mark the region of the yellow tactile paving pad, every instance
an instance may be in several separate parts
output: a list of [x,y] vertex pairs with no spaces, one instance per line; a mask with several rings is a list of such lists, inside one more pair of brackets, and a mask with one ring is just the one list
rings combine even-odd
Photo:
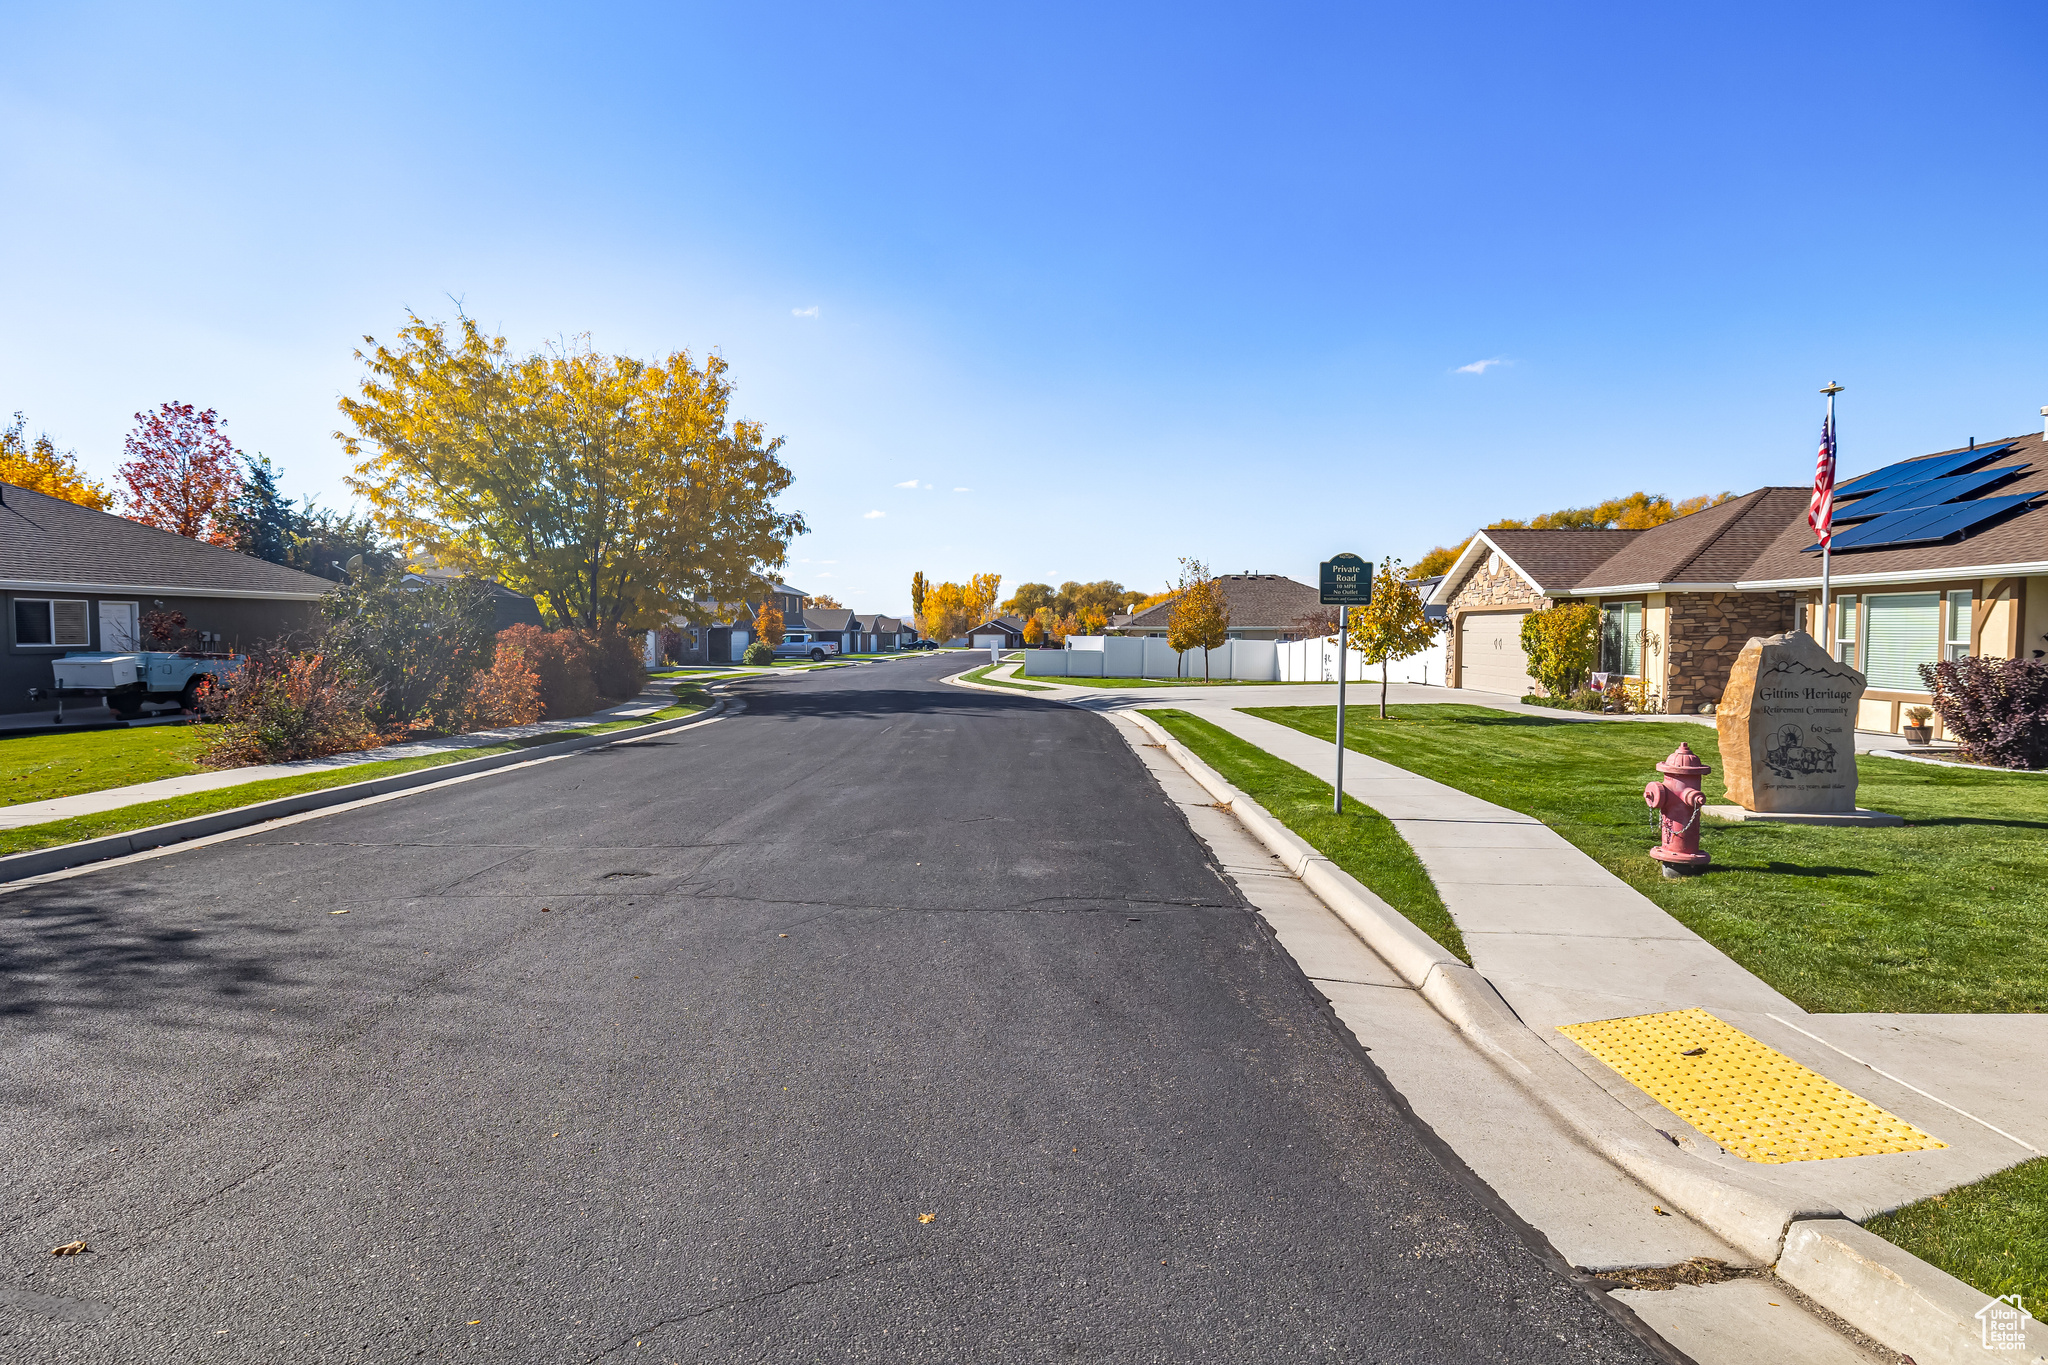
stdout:
[[1754,1162],[1773,1163],[1937,1149],[1947,1145],[1706,1012],[1698,1008],[1562,1026],[1560,1031],[1729,1152]]

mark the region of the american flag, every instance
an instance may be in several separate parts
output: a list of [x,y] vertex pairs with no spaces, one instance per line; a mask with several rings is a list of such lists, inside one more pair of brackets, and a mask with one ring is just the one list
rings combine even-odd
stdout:
[[1825,548],[1831,544],[1832,513],[1835,478],[1835,442],[1830,416],[1824,418],[1823,427],[1817,458],[1813,492],[1807,518],[1821,545]]

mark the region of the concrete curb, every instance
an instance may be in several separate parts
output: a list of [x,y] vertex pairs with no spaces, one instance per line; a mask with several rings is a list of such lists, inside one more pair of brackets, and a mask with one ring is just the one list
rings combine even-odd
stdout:
[[2020,1322],[2025,1345],[1987,1349],[1983,1322],[1977,1315],[1989,1302],[1985,1295],[1846,1219],[1815,1219],[1793,1223],[1776,1270],[1780,1278],[1816,1302],[1922,1365],[1980,1365],[1989,1360],[2009,1361],[2014,1365],[2048,1364],[2048,1326],[2026,1317]]
[[1480,973],[1459,961],[1371,891],[1324,857],[1138,710],[1119,712],[1150,737],[1280,859],[1304,884],[1488,1058],[1609,1161],[1734,1246],[1774,1267],[1780,1278],[1867,1335],[1923,1364],[1994,1359],[2048,1365],[2048,1326],[2028,1320],[2025,1350],[1986,1354],[1977,1314],[1989,1301],[1985,1295],[1844,1217],[1838,1209],[1759,1176],[1671,1145],[1528,1028]]
[[432,767],[273,799],[127,832],[0,857],[0,884],[143,852],[291,816],[572,753],[713,720],[728,708],[728,700],[719,698],[704,710],[692,715]]

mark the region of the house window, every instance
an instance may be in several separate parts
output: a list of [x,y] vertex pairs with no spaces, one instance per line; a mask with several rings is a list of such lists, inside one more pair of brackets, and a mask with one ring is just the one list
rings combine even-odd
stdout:
[[1643,601],[1604,603],[1601,609],[1601,671],[1637,678],[1641,675],[1641,661],[1643,637]]
[[1865,673],[1870,687],[1919,693],[1928,690],[1918,671],[1921,665],[1936,663],[1942,656],[1942,595],[1937,592],[1869,595],[1865,603]]
[[86,600],[16,598],[14,604],[16,645],[27,646],[90,648],[89,604]]
[[1838,598],[1836,604],[1837,617],[1835,654],[1838,661],[1852,668],[1857,668],[1857,598],[1853,595]]
[[1945,657],[1950,660],[1969,658],[1971,651],[1973,592],[1967,589],[1952,591],[1947,596],[1948,608],[1947,613],[1948,624]]

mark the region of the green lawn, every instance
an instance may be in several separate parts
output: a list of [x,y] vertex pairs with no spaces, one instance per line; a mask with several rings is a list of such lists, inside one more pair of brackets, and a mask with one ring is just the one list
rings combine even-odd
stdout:
[[160,725],[87,731],[28,732],[0,736],[0,806],[52,799],[206,771],[193,758],[210,737],[202,727],[194,725]]
[[[517,750],[542,747],[578,737],[605,733],[692,714],[707,707],[712,700],[699,686],[687,683],[676,685],[677,703],[642,717],[538,735],[497,744],[409,758],[359,764],[268,779],[162,801],[144,803],[77,818],[36,824],[0,833],[0,855],[24,852],[138,829],[287,796]],[[92,732],[113,735],[151,734],[156,730]],[[196,735],[201,727],[156,727]],[[184,772],[205,771],[192,764]],[[73,734],[70,739],[93,737]]]
[[2038,1313],[2048,1301],[2048,1158],[2038,1158],[1963,1187],[1870,1220],[1864,1226],[1991,1297],[2019,1293],[2030,1310]]
[[1071,686],[1127,688],[1159,688],[1221,686],[1244,687],[1273,686],[1298,686],[1306,684],[1271,681],[1249,681],[1218,678],[1210,681],[1199,677],[1192,678],[1072,677],[1061,676],[1052,680]]
[[[1715,862],[1706,875],[1666,882],[1647,853],[1658,837],[1641,794],[1657,763],[1684,740],[1708,763],[1720,767],[1714,729],[1684,722],[1572,721],[1446,704],[1394,706],[1383,723],[1369,706],[1351,710],[1348,746],[1541,820],[1808,1011],[2037,1012],[2048,1007],[2048,783],[2038,778],[1876,759],[1860,763],[1859,804],[1905,817],[1899,829],[1710,823],[1703,842]],[[1328,740],[1334,737],[1334,707],[1256,709],[1249,712]],[[1718,771],[1705,780],[1710,801],[1724,799]]]
[[962,675],[965,680],[989,686],[1036,692],[1041,692],[1051,690],[1044,687],[1025,683],[989,677],[989,673],[1000,665],[991,663]]
[[1463,962],[1471,963],[1459,930],[1448,913],[1423,865],[1389,820],[1365,804],[1349,799],[1342,817],[1333,812],[1333,788],[1206,721],[1180,710],[1160,709],[1144,713],[1337,866],[1361,882]]

